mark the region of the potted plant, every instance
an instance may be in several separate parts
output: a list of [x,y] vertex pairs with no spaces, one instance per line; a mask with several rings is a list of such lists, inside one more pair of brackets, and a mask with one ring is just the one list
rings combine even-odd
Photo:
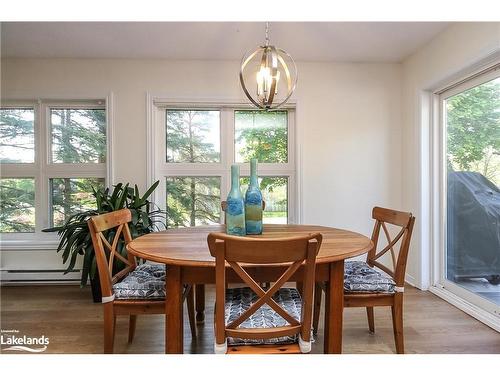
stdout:
[[[84,287],[90,279],[94,302],[101,302],[101,292],[94,251],[87,221],[90,217],[126,208],[132,212],[132,221],[129,226],[133,238],[146,234],[165,226],[164,221],[164,213],[153,205],[148,199],[160,182],[156,181],[141,197],[137,185],[132,188],[128,183],[124,185],[120,183],[114,186],[112,192],[109,188],[97,190],[93,189],[93,195],[96,200],[96,209],[76,213],[68,218],[62,226],[44,229],[43,232],[57,232],[60,238],[57,252],[62,252],[63,264],[67,264],[65,274],[73,270],[79,257],[83,256],[83,262],[80,286]],[[126,258],[126,250],[122,238],[118,245],[117,250]],[[124,268],[123,262],[114,260],[114,273]],[[110,242],[114,236],[115,230],[111,229],[104,233]]]

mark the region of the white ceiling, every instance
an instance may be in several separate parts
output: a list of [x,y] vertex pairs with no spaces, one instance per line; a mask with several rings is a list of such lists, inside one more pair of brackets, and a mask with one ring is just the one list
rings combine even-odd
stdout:
[[[264,23],[259,22],[78,22],[16,22],[2,23],[1,48],[2,57],[57,58],[135,58],[239,60],[244,52],[262,43],[264,39]],[[270,25],[270,35],[271,43],[283,48],[299,61],[378,62],[400,62],[430,40],[449,25],[443,22],[356,22],[352,23],[332,22],[277,22]]]

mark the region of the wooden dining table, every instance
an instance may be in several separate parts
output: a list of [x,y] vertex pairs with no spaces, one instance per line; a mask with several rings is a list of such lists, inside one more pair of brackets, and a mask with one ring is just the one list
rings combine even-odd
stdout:
[[[197,292],[197,318],[202,320],[204,312],[204,284],[215,284],[215,260],[210,254],[207,243],[207,235],[211,232],[225,232],[224,225],[213,225],[174,229],[152,233],[139,237],[128,244],[127,250],[137,257],[167,265],[166,282],[167,297],[166,302],[165,353],[183,354],[183,289],[185,284],[196,285]],[[341,353],[342,348],[344,260],[366,253],[374,246],[368,237],[351,231],[315,225],[265,224],[261,238],[285,238],[317,232],[323,234],[323,241],[318,255],[315,276],[317,282],[326,282],[324,353]],[[252,266],[244,269],[257,281],[263,283],[275,281],[286,270],[287,264],[266,265]],[[230,283],[238,283],[242,280],[228,267],[226,279]],[[290,280],[295,281],[302,281],[302,270],[300,268]]]

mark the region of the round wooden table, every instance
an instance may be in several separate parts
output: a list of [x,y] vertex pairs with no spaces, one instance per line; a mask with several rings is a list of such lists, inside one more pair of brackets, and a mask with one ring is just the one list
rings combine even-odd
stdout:
[[[211,232],[224,232],[226,228],[222,225],[208,226],[174,229],[149,234],[139,237],[128,244],[128,251],[138,257],[156,262],[167,264],[166,288],[167,292],[166,307],[165,353],[183,353],[183,309],[182,296],[184,284],[195,284],[197,293],[196,298],[196,307],[198,319],[203,317],[204,303],[204,284],[215,284],[215,259],[210,255],[207,243],[207,235]],[[350,231],[320,226],[306,225],[287,225],[269,224],[264,226],[263,234],[257,237],[264,238],[283,238],[318,232],[323,235],[323,240],[317,259],[316,282],[326,282],[325,320],[324,347],[325,353],[340,353],[342,346],[342,333],[344,260],[368,252],[374,245],[368,237]],[[258,282],[272,282],[284,272],[286,265],[265,265],[246,268],[247,272]],[[235,273],[228,270],[227,281],[231,283],[242,281]],[[291,280],[302,280],[300,268]]]

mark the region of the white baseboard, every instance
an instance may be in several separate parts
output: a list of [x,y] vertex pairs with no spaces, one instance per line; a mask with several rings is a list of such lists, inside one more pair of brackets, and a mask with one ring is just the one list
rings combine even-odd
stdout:
[[482,309],[477,306],[470,303],[447,290],[441,287],[435,286],[430,286],[429,291],[443,299],[449,303],[473,317],[483,323],[490,327],[500,333],[500,318]]
[[405,282],[412,286],[420,289],[417,285],[417,284],[414,277],[408,274],[406,274],[405,277]]

